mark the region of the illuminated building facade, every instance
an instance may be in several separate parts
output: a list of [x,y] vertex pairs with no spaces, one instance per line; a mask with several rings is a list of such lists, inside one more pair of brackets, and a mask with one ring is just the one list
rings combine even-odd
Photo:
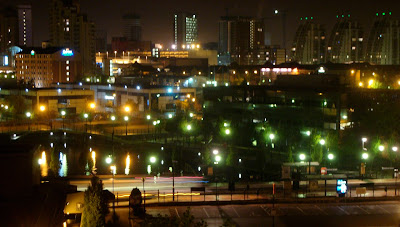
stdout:
[[399,20],[392,18],[391,12],[387,13],[376,13],[376,19],[372,27],[370,32],[366,50],[366,61],[374,64],[389,65],[395,65],[400,64],[400,31]]
[[350,20],[350,14],[346,15],[338,15],[336,16],[338,20],[333,29],[330,36],[328,43],[327,49],[326,60],[335,63],[356,63],[364,61],[363,48],[363,31],[359,23]]
[[325,33],[325,29],[319,24],[313,23],[313,17],[306,17],[301,19],[301,23],[296,32],[291,51],[292,55],[292,60],[297,62],[301,64],[319,64],[325,62],[325,50],[326,46],[325,44],[326,40]]
[[198,29],[197,18],[195,14],[191,13],[184,12],[174,13],[173,33],[174,35],[173,49],[192,49],[196,47],[197,47],[198,43]]
[[76,81],[80,74],[82,67],[80,55],[71,49],[67,49],[51,47],[52,48],[26,48],[21,52],[16,55],[16,76],[18,81],[31,84],[38,88],[51,86],[52,83],[72,83]]

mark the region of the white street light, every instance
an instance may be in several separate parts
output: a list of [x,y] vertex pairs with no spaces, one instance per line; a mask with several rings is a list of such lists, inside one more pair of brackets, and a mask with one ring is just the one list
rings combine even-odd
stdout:
[[304,161],[306,158],[305,154],[300,154],[299,157],[301,161]]

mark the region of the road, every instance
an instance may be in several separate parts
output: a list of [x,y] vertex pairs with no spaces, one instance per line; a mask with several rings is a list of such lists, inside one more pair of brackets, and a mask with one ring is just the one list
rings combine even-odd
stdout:
[[[272,205],[235,205],[213,206],[197,206],[191,207],[191,212],[197,220],[202,219],[206,221],[209,226],[222,226],[224,218],[229,217],[236,226],[273,226],[273,218],[276,226],[399,226],[400,222],[400,206],[399,202],[380,202],[378,203],[340,204],[281,204],[275,205],[276,213],[275,217],[271,216]],[[161,214],[181,218],[187,207],[177,206],[179,207],[147,207],[147,213],[153,215]],[[117,208],[116,210],[121,226],[129,226],[128,217],[128,208]]]

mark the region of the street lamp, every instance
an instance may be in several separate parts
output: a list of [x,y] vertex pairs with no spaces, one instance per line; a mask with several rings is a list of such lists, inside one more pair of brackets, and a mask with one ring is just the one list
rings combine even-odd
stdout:
[[28,121],[28,131],[30,131],[30,123],[32,122],[30,122],[32,114],[30,112],[26,112],[26,116],[29,120]]
[[334,159],[334,155],[332,154],[328,154],[328,158],[329,160],[333,160]]
[[87,113],[83,113],[85,114],[83,115],[86,121],[85,127],[85,131],[87,134],[87,123],[89,115]]
[[153,156],[151,157],[150,158],[150,162],[154,164],[156,162],[156,158]]
[[275,137],[275,135],[271,133],[269,136],[269,137],[271,141],[271,147],[274,148],[274,145],[273,140]]
[[231,133],[230,130],[231,129],[225,129],[225,134],[228,135]]
[[128,116],[124,116],[124,119],[126,123],[126,137],[128,134],[127,128],[129,117]]
[[125,105],[124,110],[126,113],[130,113],[131,109],[130,106],[126,106]]
[[148,125],[148,135],[150,132],[149,131],[149,127],[150,123],[151,115],[146,115],[146,117]]
[[365,150],[367,149],[364,147],[365,142],[367,142],[367,138],[365,137],[363,137],[362,140],[362,149]]
[[398,147],[397,146],[393,146],[395,147],[392,147],[392,151],[397,152],[398,151]]
[[216,155],[220,152],[216,149],[214,149],[213,152],[214,155]]
[[367,160],[369,156],[368,153],[362,153],[362,159]]
[[382,152],[384,151],[385,147],[383,145],[379,145],[378,150]]
[[96,108],[96,104],[93,102],[92,101],[89,105],[89,106],[91,109],[95,109]]
[[221,156],[217,155],[215,158],[215,160],[217,163],[218,165],[218,162],[222,161],[221,160]]
[[306,131],[306,135],[309,136],[311,135],[311,133],[308,129],[308,131]]
[[64,110],[62,110],[61,113],[63,121],[63,125],[62,127],[64,130],[64,121],[66,113],[66,111]]
[[304,161],[306,159],[306,155],[304,154],[300,154],[299,157],[301,161]]
[[106,163],[109,164],[111,164],[112,160],[111,156],[109,155],[106,159]]
[[322,139],[319,141],[320,145],[325,145],[326,143],[327,142],[323,139]]
[[113,128],[112,135],[112,142],[113,140],[114,133],[114,129],[115,127],[114,122],[116,119],[117,118],[113,115],[112,114],[111,119]]
[[186,129],[189,131],[191,131],[192,127],[190,124],[188,125],[187,125]]

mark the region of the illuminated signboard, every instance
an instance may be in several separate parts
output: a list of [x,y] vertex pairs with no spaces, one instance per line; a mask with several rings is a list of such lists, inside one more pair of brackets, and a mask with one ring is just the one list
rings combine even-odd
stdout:
[[68,57],[69,56],[73,56],[74,55],[72,50],[71,50],[67,48],[68,49],[63,49],[61,55],[64,56]]
[[347,190],[347,180],[345,179],[337,179],[337,192],[339,195],[340,196],[346,194]]

